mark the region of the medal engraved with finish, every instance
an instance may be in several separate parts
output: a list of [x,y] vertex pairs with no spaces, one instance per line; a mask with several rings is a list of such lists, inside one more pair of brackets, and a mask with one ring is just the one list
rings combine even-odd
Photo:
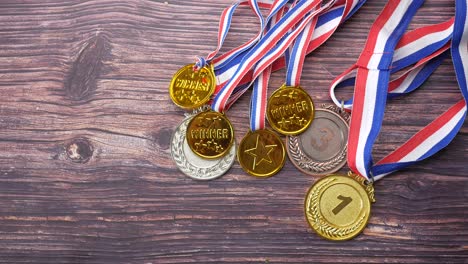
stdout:
[[213,111],[206,111],[198,114],[189,122],[186,133],[187,142],[191,150],[197,155],[203,158],[210,159],[214,159],[219,158],[227,154],[234,142],[234,133],[232,125],[225,115],[221,113]]
[[204,110],[197,110],[192,114],[187,116],[187,117],[177,128],[174,133],[171,142],[171,155],[179,170],[189,177],[196,180],[213,180],[225,174],[231,167],[235,160],[236,152],[236,145],[233,144],[228,153],[223,157],[216,159],[212,159],[210,160],[201,158],[194,153],[189,146],[186,137],[186,132],[188,124],[196,113]]
[[209,101],[214,92],[216,85],[216,81],[214,71],[211,65],[195,70],[195,66],[193,63],[182,68],[174,75],[169,87],[170,96],[173,102],[178,106],[184,109],[194,109],[203,105]]
[[255,177],[271,177],[283,168],[285,160],[285,149],[282,140],[272,131],[265,129],[260,130],[252,131],[248,132],[239,145],[238,152],[238,159],[241,166],[246,172]]
[[283,85],[283,86],[274,92],[268,101],[267,116],[269,122],[273,129],[284,135],[297,135],[305,131],[310,125],[314,117],[314,105],[312,100],[308,94],[299,86],[296,87]]
[[315,117],[313,123],[301,134],[297,136],[288,136],[286,145],[289,158],[294,165],[301,171],[307,174],[317,176],[328,175],[337,171],[346,164],[347,143],[349,130],[348,122],[351,116],[336,106],[328,106],[322,105],[322,107],[315,110]]
[[365,178],[349,173],[348,176],[335,175],[331,175],[321,179],[314,184],[310,189],[307,194],[305,202],[305,214],[308,222],[312,229],[322,237],[330,240],[339,241],[352,239],[360,233],[366,226],[370,217],[371,207],[371,203],[375,202],[373,184],[366,184]]

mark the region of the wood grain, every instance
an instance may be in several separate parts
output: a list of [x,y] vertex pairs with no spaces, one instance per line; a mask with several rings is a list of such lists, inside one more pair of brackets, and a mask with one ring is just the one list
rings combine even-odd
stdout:
[[[466,123],[457,137],[445,150],[426,161],[384,179],[376,184],[376,202],[369,225],[364,234],[349,242],[333,243],[321,239],[308,228],[302,211],[304,195],[316,178],[304,176],[288,162],[282,172],[270,179],[260,180],[247,176],[237,164],[221,179],[210,182],[194,182],[178,171],[170,157],[169,146],[172,133],[183,118],[183,112],[170,102],[167,88],[172,74],[181,66],[192,62],[195,55],[205,55],[215,47],[218,15],[232,0],[168,1],[118,0],[62,1],[2,0],[0,4],[0,234],[0,263],[362,263],[468,263],[468,168],[466,164],[468,145],[468,127]],[[421,89],[409,96],[392,101],[387,108],[385,124],[374,153],[377,158],[392,150],[461,97],[449,58]],[[323,46],[307,59],[302,82],[317,104],[330,102],[326,91],[331,80],[357,60],[368,30],[384,5],[384,0],[370,1]],[[429,0],[418,13],[410,28],[444,21],[454,14],[453,0]],[[223,50],[234,47],[253,35],[258,25],[247,9],[242,9],[233,21],[233,29]],[[247,131],[249,92],[229,112],[238,142]],[[272,76],[270,92],[283,83],[285,71],[278,71]]]

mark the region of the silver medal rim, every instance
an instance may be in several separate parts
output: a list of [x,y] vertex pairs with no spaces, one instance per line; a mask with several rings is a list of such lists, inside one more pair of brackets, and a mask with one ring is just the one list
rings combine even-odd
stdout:
[[236,144],[234,143],[226,155],[220,158],[207,160],[208,162],[219,161],[214,165],[209,167],[203,168],[198,167],[187,159],[184,149],[184,142],[186,139],[186,131],[188,124],[193,117],[194,116],[187,118],[178,126],[173,135],[171,141],[171,154],[172,158],[179,170],[187,176],[195,180],[202,181],[214,180],[222,176],[231,168],[234,163],[236,154]]
[[[339,170],[346,164],[347,150],[347,142],[344,147],[339,154],[332,157],[326,162],[317,161],[313,159],[305,153],[300,144],[298,143],[300,135],[296,136],[287,136],[287,148],[288,156],[291,161],[295,167],[304,173],[313,176],[322,176],[331,174]],[[327,114],[337,116],[341,120],[349,130],[349,114],[340,112],[339,108],[332,106],[325,107],[316,109],[316,116],[318,116],[318,112],[326,112]],[[311,125],[309,129],[313,126]]]

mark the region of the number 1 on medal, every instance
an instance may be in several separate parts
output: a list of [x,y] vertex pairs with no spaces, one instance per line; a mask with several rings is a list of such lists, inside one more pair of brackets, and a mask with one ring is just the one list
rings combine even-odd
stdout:
[[352,202],[352,198],[351,197],[347,197],[340,195],[336,198],[342,201],[341,203],[332,210],[332,212],[336,215],[342,211],[346,206]]

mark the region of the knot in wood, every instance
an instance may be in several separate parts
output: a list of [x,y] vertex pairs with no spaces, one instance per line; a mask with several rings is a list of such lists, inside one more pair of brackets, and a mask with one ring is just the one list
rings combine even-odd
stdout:
[[154,138],[158,146],[162,149],[169,149],[170,141],[174,132],[172,129],[168,128],[163,128],[157,132],[154,136]]
[[111,46],[108,39],[103,35],[99,34],[91,39],[89,41],[79,54],[75,62],[73,63],[72,68],[65,82],[65,91],[67,96],[74,101],[87,100],[92,96],[97,88],[97,83],[100,77],[102,69],[104,66],[104,61],[111,56]]
[[72,140],[66,147],[66,150],[67,156],[72,162],[79,163],[85,163],[89,161],[93,154],[93,148],[90,142],[86,139],[82,138]]

